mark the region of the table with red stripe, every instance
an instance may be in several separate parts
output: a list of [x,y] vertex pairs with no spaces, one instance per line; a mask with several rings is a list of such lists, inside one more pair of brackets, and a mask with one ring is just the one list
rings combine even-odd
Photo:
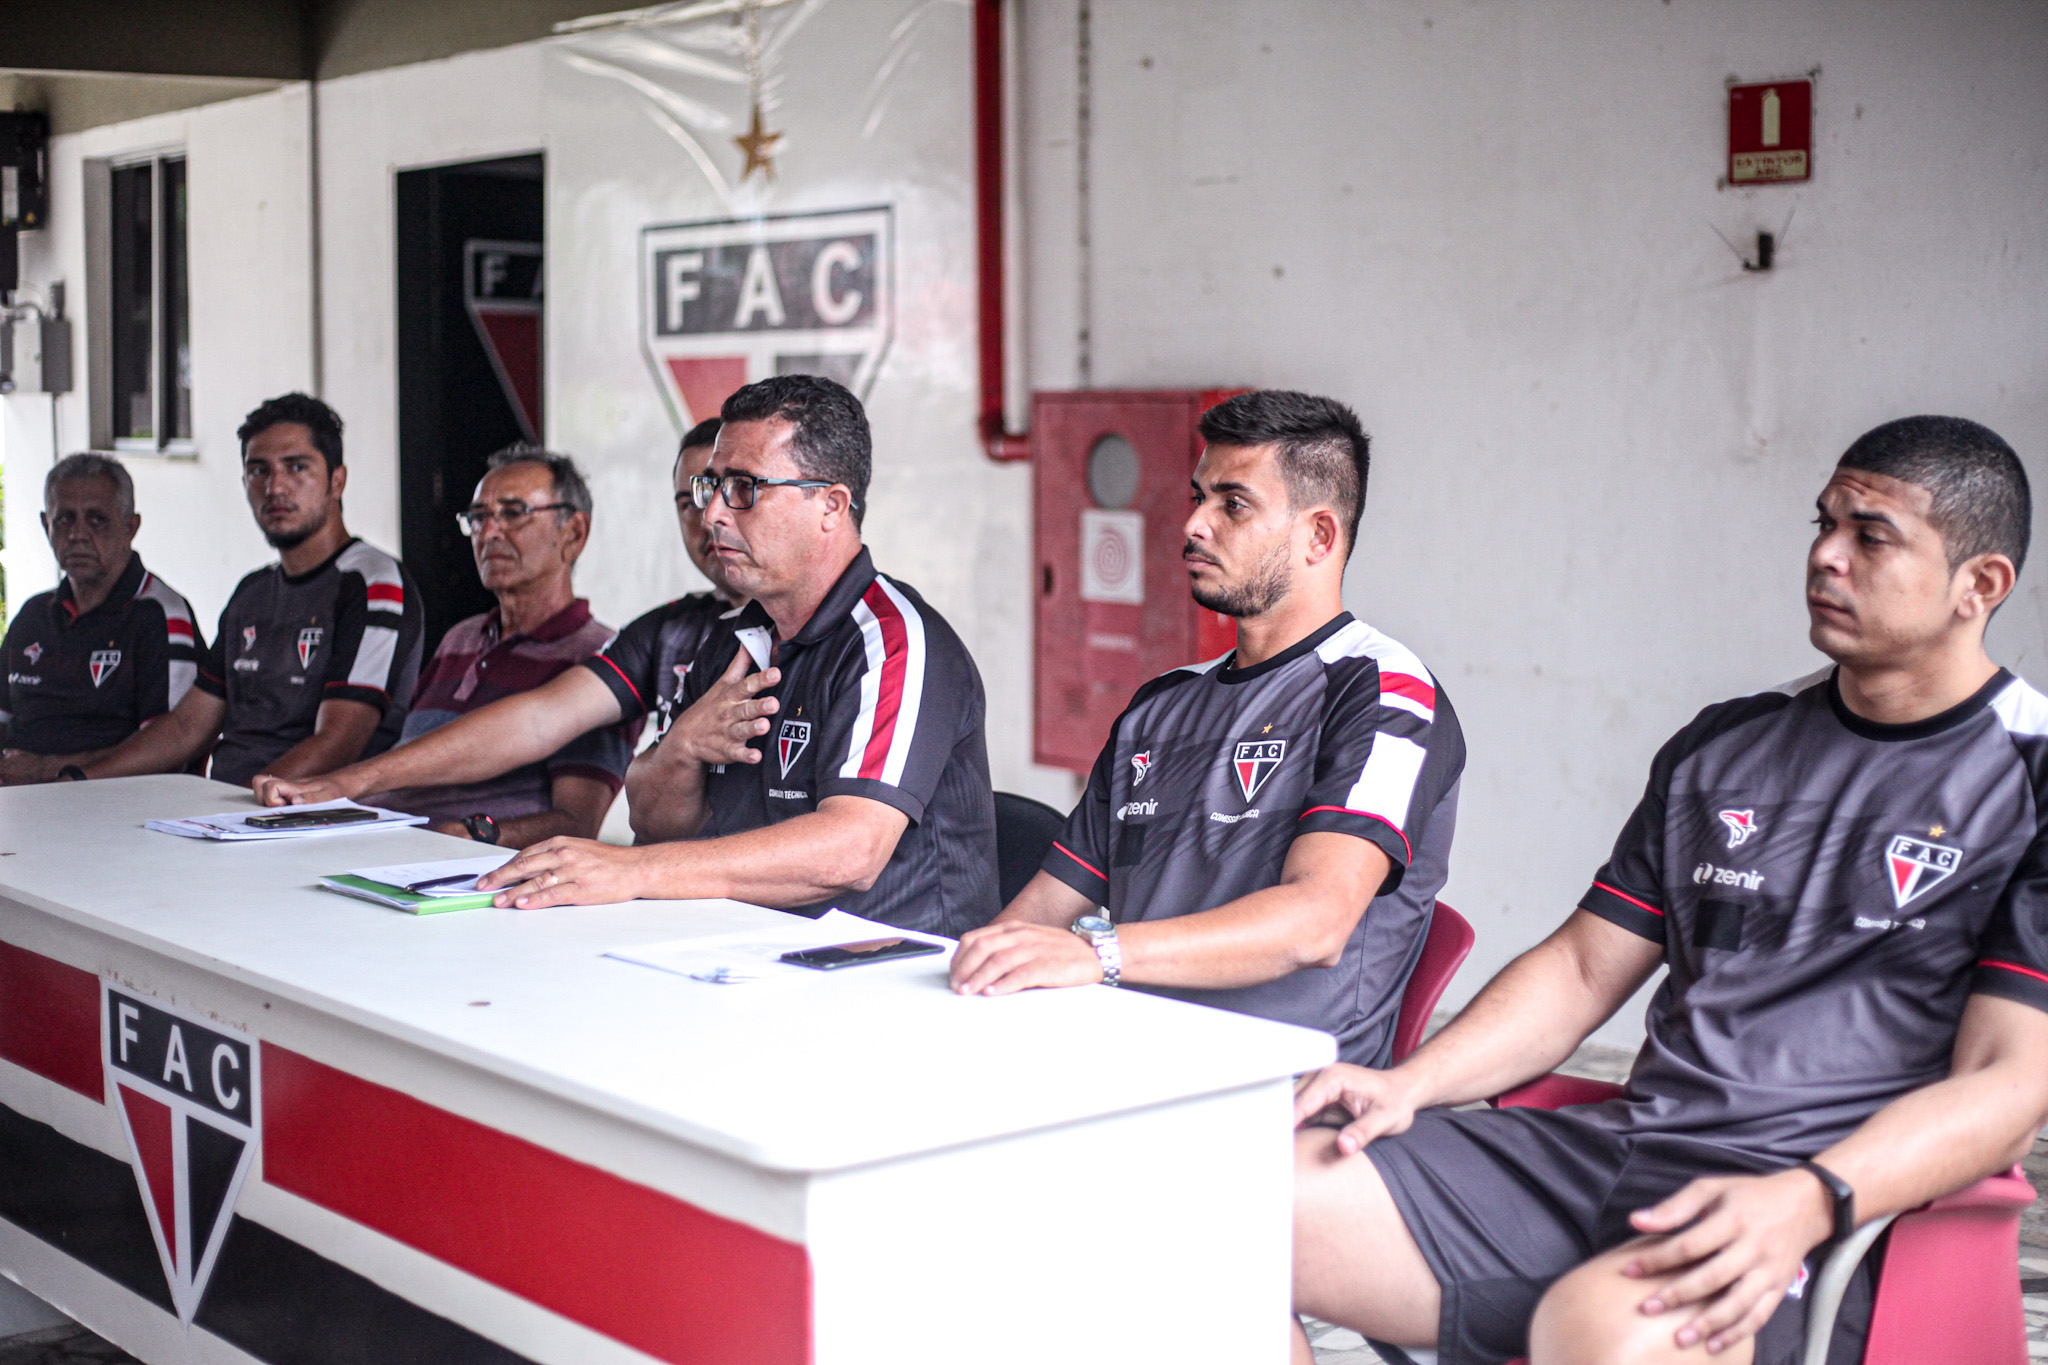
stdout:
[[1285,1360],[1291,1184],[1291,1077],[1334,1055],[1325,1034],[1102,987],[984,1000],[951,995],[940,956],[735,986],[713,986],[607,957],[614,950],[787,923],[777,912],[725,900],[412,916],[319,891],[317,877],[349,868],[459,856],[471,845],[411,828],[262,844],[212,844],[145,831],[144,820],[237,809],[248,793],[193,777],[169,776],[0,790],[0,1270],[147,1362],[666,1362],[677,1365],[1165,1358],[1236,1363]]

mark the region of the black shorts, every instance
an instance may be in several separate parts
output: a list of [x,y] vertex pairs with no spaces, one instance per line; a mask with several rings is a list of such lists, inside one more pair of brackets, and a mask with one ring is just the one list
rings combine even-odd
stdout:
[[[1662,1135],[1618,1135],[1565,1110],[1425,1110],[1405,1134],[1376,1140],[1366,1148],[1442,1290],[1438,1353],[1441,1365],[1494,1365],[1526,1354],[1528,1329],[1539,1300],[1555,1280],[1581,1263],[1638,1235],[1627,1222],[1630,1213],[1663,1200],[1699,1176],[1772,1172],[1785,1164],[1686,1139]],[[1830,1346],[1829,1365],[1859,1362],[1869,1321],[1878,1251],[1872,1251],[1847,1288]],[[1806,1302],[1787,1296],[1757,1336],[1755,1365],[1797,1365],[1803,1351]],[[1808,1258],[1810,1286],[1827,1248]]]

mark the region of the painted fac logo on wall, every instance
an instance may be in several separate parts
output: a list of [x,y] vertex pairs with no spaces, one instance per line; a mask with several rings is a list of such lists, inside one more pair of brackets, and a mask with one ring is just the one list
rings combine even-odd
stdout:
[[252,1165],[257,1143],[256,1077],[251,1040],[102,983],[105,1060],[152,1233],[180,1320],[192,1323],[226,1236],[238,1193]]
[[641,230],[642,342],[651,370],[683,429],[718,413],[725,398],[745,384],[779,374],[813,373],[838,380],[865,401],[893,334],[892,209],[880,206],[826,213],[781,215],[651,227]]

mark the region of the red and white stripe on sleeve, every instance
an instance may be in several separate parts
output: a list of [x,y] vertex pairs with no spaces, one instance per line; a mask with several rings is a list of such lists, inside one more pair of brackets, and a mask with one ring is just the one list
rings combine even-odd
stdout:
[[861,629],[867,662],[861,681],[860,710],[853,723],[847,752],[838,777],[868,779],[901,785],[920,716],[926,666],[925,622],[909,598],[879,574],[853,609],[853,617]]
[[347,678],[347,685],[388,693],[404,614],[404,579],[398,560],[360,540],[343,551],[335,563],[340,571],[359,573],[365,584],[368,617]]
[[197,678],[197,633],[194,616],[186,599],[150,572],[146,572],[135,597],[155,602],[163,612],[167,635],[168,657],[168,707],[175,708]]
[[[1369,753],[1344,800],[1344,809],[1389,825],[1408,843],[1406,828],[1414,793],[1429,751],[1415,736],[1393,733],[1383,727],[1376,731]],[[1436,691],[1433,676],[1414,652],[1364,623],[1353,620],[1318,647],[1318,654],[1329,664],[1344,658],[1370,657],[1378,667],[1379,705],[1417,717],[1426,726],[1435,721]]]

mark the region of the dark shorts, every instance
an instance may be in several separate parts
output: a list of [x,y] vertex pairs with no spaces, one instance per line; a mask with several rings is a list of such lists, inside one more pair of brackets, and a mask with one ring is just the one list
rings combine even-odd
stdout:
[[[1774,1172],[1785,1164],[1682,1138],[1659,1135],[1617,1135],[1567,1111],[1517,1110],[1425,1110],[1405,1134],[1375,1141],[1366,1148],[1442,1290],[1438,1353],[1441,1365],[1494,1365],[1526,1354],[1528,1328],[1540,1299],[1556,1279],[1593,1256],[1633,1239],[1628,1214],[1666,1198],[1699,1176]],[[1829,1365],[1854,1365],[1869,1327],[1876,1252],[1863,1263],[1844,1296],[1829,1353]],[[1803,1350],[1806,1301],[1787,1296],[1757,1336],[1756,1365],[1797,1365]],[[1808,1285],[1817,1276],[1825,1247],[1808,1258]]]

